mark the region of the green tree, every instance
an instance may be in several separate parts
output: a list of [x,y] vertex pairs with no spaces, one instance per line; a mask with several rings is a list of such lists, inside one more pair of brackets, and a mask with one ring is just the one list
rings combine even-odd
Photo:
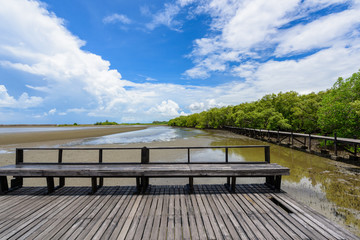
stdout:
[[338,136],[345,137],[360,137],[360,121],[359,112],[360,90],[360,71],[345,80],[340,77],[329,91],[324,94],[319,112],[319,118],[318,122],[319,126],[323,132],[332,134],[336,132]]

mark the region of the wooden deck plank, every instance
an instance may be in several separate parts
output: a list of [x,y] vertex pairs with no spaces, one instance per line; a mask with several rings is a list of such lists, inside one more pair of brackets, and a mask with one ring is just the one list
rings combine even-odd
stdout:
[[[238,226],[237,221],[234,226],[233,217],[233,216],[228,214],[228,213],[224,208],[223,204],[222,199],[219,198],[218,193],[214,194],[211,194],[212,199],[213,198],[215,205],[217,208],[219,212],[219,213],[223,220],[227,228],[230,235],[229,235],[231,239],[238,239],[245,238],[246,240],[246,235],[244,235],[241,233],[239,234],[236,228]],[[207,188],[213,190],[211,191],[216,191],[216,189],[211,186],[207,186]]]
[[224,221],[221,215],[219,210],[216,205],[214,201],[214,199],[212,195],[215,194],[208,190],[212,187],[208,187],[210,188],[206,188],[206,191],[211,192],[208,194],[206,194],[207,199],[209,203],[210,207],[213,211],[215,216],[216,221],[222,234],[224,239],[232,239]]
[[143,197],[142,195],[138,195],[137,197],[136,195],[136,199],[130,209],[132,209],[131,210],[128,216],[126,216],[126,220],[123,225],[119,234],[118,239],[125,239],[130,228],[132,222],[135,216],[138,209],[142,203],[142,201],[141,201]]
[[[266,202],[260,197],[255,193],[254,192],[248,195],[254,202],[257,202],[256,207],[257,205],[258,211],[263,211],[268,216],[264,218],[267,219],[273,223],[274,228],[286,239],[290,238],[291,239],[300,239],[302,238],[298,236],[298,234],[294,232],[292,228],[288,226],[286,220],[276,211],[271,210],[273,209],[277,209],[277,207],[276,206],[272,206],[268,203]],[[249,191],[250,189],[246,186],[242,186],[239,188],[241,188],[245,191]],[[277,224],[281,222],[286,223],[284,224]],[[307,237],[304,235],[302,235],[302,237]]]
[[[334,226],[331,222],[311,209],[303,206],[283,192],[275,192],[263,184],[236,185],[236,193],[229,193],[223,185],[195,185],[195,194],[190,194],[181,186],[151,186],[145,195],[134,194],[135,187],[102,187],[96,195],[88,195],[90,188],[66,187],[60,189],[49,195],[35,194],[30,193],[40,193],[38,189],[20,189],[6,196],[0,196],[0,201],[6,212],[1,212],[0,224],[3,228],[0,238],[11,239],[123,239],[128,238],[137,239],[267,239],[360,239],[360,238],[338,226]],[[29,211],[17,216],[12,213],[16,207],[12,201],[12,197],[17,200],[18,208]],[[47,189],[42,187],[43,194]],[[277,202],[271,198],[276,198]]]
[[101,216],[96,222],[94,226],[92,228],[92,232],[89,233],[85,238],[90,237],[88,238],[95,239],[101,239],[103,234],[105,234],[106,230],[112,226],[111,223],[124,201],[128,195],[129,191],[130,188],[126,188],[121,191],[115,191],[115,192],[113,196],[113,201],[107,210]]
[[[84,198],[84,205],[76,211],[71,215],[71,219],[66,226],[69,228],[65,228],[59,231],[61,235],[58,233],[54,236],[58,236],[61,239],[68,239],[76,237],[80,232],[80,229],[79,229],[82,225],[84,221],[88,221],[87,219],[89,215],[96,206],[98,204],[103,200],[100,195],[90,195]],[[62,231],[65,230],[66,229],[66,231]],[[78,231],[77,233],[75,232]]]
[[126,204],[125,204],[120,208],[119,213],[113,220],[111,223],[115,226],[106,233],[105,232],[105,236],[110,236],[109,238],[107,237],[104,239],[116,239],[119,237],[118,236],[122,230],[124,225],[128,219],[129,212],[130,213],[133,209],[133,207],[136,202],[137,205],[139,200],[140,201],[142,196],[138,195],[132,194],[128,196]]
[[103,207],[111,198],[111,191],[109,194],[105,195],[100,195],[98,200],[97,203],[92,205],[85,214],[85,218],[86,219],[82,218],[83,221],[79,221],[80,225],[79,223],[76,229],[68,239],[75,239],[79,237],[79,236],[83,236],[85,231],[84,231],[92,221],[94,218]]
[[188,211],[189,223],[190,229],[191,239],[200,239],[198,231],[196,224],[194,209],[191,199],[191,197],[188,193],[186,196],[185,194],[185,201]]
[[233,213],[228,206],[228,204],[223,197],[223,192],[219,189],[216,190],[220,190],[218,195],[217,193],[216,195],[218,200],[224,210],[225,214],[228,216],[230,221],[241,239],[249,239],[243,228],[243,226],[237,219],[234,215]]
[[262,207],[266,208],[275,215],[274,221],[276,221],[279,223],[285,223],[283,224],[279,224],[280,227],[283,227],[283,230],[287,232],[293,239],[306,239],[315,238],[315,236],[311,234],[312,233],[308,231],[300,225],[296,226],[296,224],[292,217],[291,218],[291,213],[286,212],[285,210],[278,206],[268,198],[262,195],[257,194],[256,187],[254,188],[255,192],[253,195],[256,199],[262,203]]
[[127,187],[123,192],[121,191],[117,191],[115,196],[116,200],[116,204],[108,216],[102,224],[98,231],[93,238],[94,239],[109,239],[110,235],[112,232],[117,223],[117,219],[119,219],[128,203],[130,198],[130,194],[133,190],[133,188],[131,187]]
[[175,188],[174,197],[175,197],[174,202],[175,200],[174,207],[174,214],[175,220],[174,218],[175,228],[175,240],[179,240],[183,239],[182,228],[182,218],[180,204],[180,196],[181,192],[180,192],[183,187],[182,186],[178,186]]
[[169,188],[166,188],[163,194],[163,203],[161,215],[160,225],[159,229],[158,238],[159,240],[166,239],[167,235],[167,228],[168,220],[167,220],[169,212],[168,210],[169,206]]
[[202,190],[198,190],[196,194],[195,195],[199,208],[200,212],[200,214],[202,217],[206,234],[208,240],[209,239],[216,239],[215,234],[214,232],[208,216],[208,214],[204,206],[204,204],[201,195],[203,194],[202,187],[200,186],[198,187]]
[[241,206],[245,213],[252,221],[257,228],[259,233],[264,236],[265,239],[273,239],[272,235],[271,234],[268,230],[263,224],[258,217],[258,215],[251,209],[247,203],[247,198],[246,200],[243,196],[242,198],[242,192],[239,194],[234,194],[233,196],[236,201],[237,204]]
[[[79,197],[66,196],[62,202],[64,204],[58,204],[54,210],[55,211],[50,211],[46,214],[42,216],[35,221],[30,224],[25,228],[18,232],[9,239],[33,239],[40,235],[49,230],[49,226],[52,226],[56,220],[56,216],[59,214],[65,214],[65,210],[69,206],[77,205],[76,204],[77,200],[78,202]],[[45,219],[49,219],[51,221],[46,222],[42,221]],[[75,193],[75,190],[71,192]],[[50,205],[53,202],[49,202]],[[54,207],[56,206],[51,206]]]
[[[253,193],[249,194],[243,195],[248,198],[249,202],[253,203],[252,205],[254,208],[256,212],[260,213],[262,217],[272,228],[274,234],[272,235],[277,239],[287,239],[291,236],[288,235],[288,232],[285,232],[282,228],[278,226],[277,222],[273,219],[274,217],[274,215],[272,215],[268,208],[263,208],[261,202],[260,202],[256,199],[253,197]],[[249,190],[243,187],[242,185],[244,193],[245,192],[247,192]]]
[[100,210],[92,219],[92,220],[78,237],[80,239],[93,239],[93,238],[97,233],[99,229],[103,224],[104,222],[108,217],[111,212],[115,207],[117,202],[117,198],[112,194],[115,194],[116,190],[116,188],[115,187],[114,191],[109,192],[108,194],[112,195],[106,204],[102,205]]
[[144,233],[147,221],[151,222],[150,221],[149,216],[150,218],[151,207],[153,203],[154,199],[154,189],[150,189],[150,191],[146,193],[145,198],[146,203],[143,210],[142,214],[139,216],[140,218],[136,228],[134,237],[130,239],[137,239],[148,238],[151,236],[149,235],[145,235]]
[[[28,207],[28,211],[23,211],[28,214],[27,215],[23,215],[21,216],[26,216],[19,219],[15,219],[11,222],[11,226],[6,229],[6,230],[1,232],[0,237],[1,238],[5,239],[9,238],[20,230],[26,227],[37,219],[41,217],[53,209],[53,205],[57,206],[56,205],[60,204],[63,200],[63,198],[55,198],[55,199],[51,196],[45,196],[40,198],[34,203],[38,203],[40,204],[34,206],[28,205],[26,206],[30,206],[32,207]],[[48,204],[49,202],[50,200],[52,204]]]
[[155,211],[155,214],[153,224],[150,231],[150,239],[153,240],[158,239],[159,228],[160,228],[161,217],[163,206],[163,202],[164,188],[159,188],[161,189],[157,190],[157,197],[158,199]]
[[172,186],[170,186],[169,190],[169,205],[168,216],[167,221],[168,219],[167,228],[167,240],[174,240],[175,238],[175,205],[174,187]]
[[204,187],[199,191],[203,203],[206,210],[207,214],[208,217],[215,235],[215,239],[224,239],[220,229],[214,216],[215,214],[213,210],[210,206],[210,204],[206,196],[208,193]]
[[190,240],[191,238],[188,215],[188,206],[186,205],[185,196],[184,197],[185,192],[184,188],[180,188],[180,206],[181,212],[182,230],[182,236],[184,240]]
[[154,224],[155,214],[159,198],[159,192],[158,188],[152,188],[151,195],[152,200],[148,215],[148,217],[146,221],[146,223],[144,223],[144,227],[143,236],[148,238],[149,240],[151,236],[151,230]]
[[323,218],[318,218],[319,214],[310,214],[301,207],[296,203],[291,200],[290,198],[285,198],[287,197],[283,195],[279,195],[277,196],[273,196],[278,200],[279,200],[284,203],[292,209],[294,209],[295,214],[305,222],[314,228],[324,236],[328,238],[334,237],[338,239],[341,239],[341,237],[336,230],[334,230],[328,227],[326,222],[324,222]]
[[190,194],[190,197],[194,213],[196,224],[200,240],[201,239],[206,239],[207,237],[203,220],[201,216],[199,205],[199,204],[196,197],[197,193],[193,194]]
[[296,205],[300,208],[305,212],[312,215],[314,218],[322,222],[325,226],[332,225],[332,229],[331,227],[330,230],[338,233],[339,231],[350,239],[353,237],[353,234],[352,234],[347,230],[343,228],[342,229],[339,225],[332,222],[328,219],[320,214],[309,207],[305,205],[302,205],[297,202],[291,197],[287,194],[285,192],[284,196],[286,202],[287,201],[291,202]]
[[227,191],[225,191],[217,185],[216,189],[221,192],[221,194],[228,206],[230,210],[231,210],[235,217],[243,228],[247,235],[249,239],[264,239],[264,238],[258,230],[252,221],[245,213],[241,205],[236,205],[237,201],[233,199],[233,194],[231,194]]
[[297,223],[292,217],[292,213],[289,213],[282,208],[277,206],[274,202],[270,200],[270,198],[265,195],[263,195],[259,194],[259,191],[258,186],[253,187],[253,188],[256,193],[253,195],[256,197],[262,202],[264,206],[268,206],[269,210],[275,213],[279,220],[279,222],[284,223],[295,233],[297,237],[296,237],[292,235],[293,238],[304,239],[315,239],[318,237],[315,235],[310,231]]

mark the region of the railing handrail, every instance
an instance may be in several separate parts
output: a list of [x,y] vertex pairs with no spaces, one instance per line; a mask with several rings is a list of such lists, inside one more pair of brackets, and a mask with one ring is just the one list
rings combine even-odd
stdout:
[[[65,150],[101,150],[99,149],[106,150],[140,150],[144,147],[123,147],[125,148],[119,147],[113,147],[115,148],[107,147],[80,147],[82,148],[76,147],[55,147],[57,148],[51,147],[50,148],[44,147],[45,148],[38,147],[36,148],[26,147],[24,148],[17,148],[15,149],[30,150],[60,150],[58,149]],[[211,149],[232,148],[260,148],[269,147],[269,145],[239,145],[237,146],[199,146],[185,147],[187,146],[179,147],[147,147],[145,148],[157,150],[166,149],[172,150],[171,149],[177,150],[175,149]]]
[[277,133],[290,136],[291,134],[294,136],[305,137],[309,137],[309,136],[314,139],[318,139],[325,140],[341,142],[347,143],[360,144],[360,139],[343,138],[334,136],[327,136],[312,134],[301,133],[282,131],[278,131],[262,129],[248,128],[244,128],[229,126],[224,126],[224,128],[235,129],[253,131],[267,133],[267,132],[272,133]]

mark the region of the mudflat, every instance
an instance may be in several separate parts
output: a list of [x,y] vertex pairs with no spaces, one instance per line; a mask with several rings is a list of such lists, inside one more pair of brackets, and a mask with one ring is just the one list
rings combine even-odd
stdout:
[[55,131],[33,132],[13,133],[6,133],[0,134],[0,145],[8,145],[25,143],[44,142],[59,140],[67,140],[85,138],[92,137],[96,137],[113,134],[125,132],[141,130],[147,128],[147,126],[96,126],[92,127],[82,128],[76,129],[75,126],[73,130]]

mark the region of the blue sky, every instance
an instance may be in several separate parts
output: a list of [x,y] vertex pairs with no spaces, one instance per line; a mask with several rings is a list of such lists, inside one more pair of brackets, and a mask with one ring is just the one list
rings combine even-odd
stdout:
[[339,76],[347,77],[360,69],[360,1],[292,0],[206,0],[143,1],[53,0],[41,1],[19,0],[0,0],[0,124],[23,123],[93,123],[107,120],[121,122],[150,122],[156,120],[167,120],[175,117],[218,107],[256,100],[266,94],[293,90],[302,94],[329,89]]

